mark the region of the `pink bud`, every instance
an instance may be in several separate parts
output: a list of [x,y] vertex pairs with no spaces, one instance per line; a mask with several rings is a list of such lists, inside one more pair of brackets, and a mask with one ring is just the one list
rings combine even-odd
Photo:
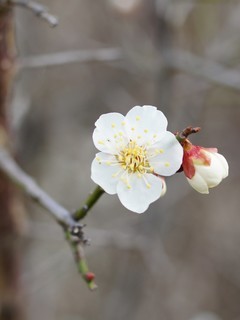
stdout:
[[94,280],[95,278],[95,274],[91,272],[87,272],[85,275],[85,280],[86,278],[87,282],[90,282]]
[[183,162],[182,166],[185,174],[190,185],[197,191],[201,193],[209,193],[209,189],[218,185],[222,180],[228,176],[228,170],[229,172],[228,164],[225,158],[220,154],[216,148],[206,148],[198,146],[192,145],[189,140],[186,140],[183,145],[184,151]]

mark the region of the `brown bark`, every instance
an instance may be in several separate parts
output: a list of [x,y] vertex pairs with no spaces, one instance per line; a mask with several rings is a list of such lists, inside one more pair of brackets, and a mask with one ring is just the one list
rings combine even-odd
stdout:
[[[14,199],[14,190],[8,179],[0,172],[0,320],[19,320],[21,317],[21,313],[19,305],[19,285],[18,281],[19,275],[19,261],[17,244],[18,242],[18,229],[13,207]],[[3,132],[2,127],[9,135],[9,129],[7,113],[7,107],[9,98],[11,82],[14,69],[15,46],[14,37],[14,29],[13,24],[12,9],[7,7],[0,8],[0,124],[1,128],[0,135]]]

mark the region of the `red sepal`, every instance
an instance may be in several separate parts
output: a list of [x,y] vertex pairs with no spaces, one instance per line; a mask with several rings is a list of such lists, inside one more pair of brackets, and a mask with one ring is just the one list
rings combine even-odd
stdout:
[[190,141],[186,140],[183,145],[184,151],[183,161],[182,166],[185,174],[190,180],[195,174],[195,168],[194,164],[209,166],[211,163],[211,158],[203,151],[205,150],[208,152],[216,153],[218,149],[214,148],[204,148],[200,146],[196,146],[191,144]]

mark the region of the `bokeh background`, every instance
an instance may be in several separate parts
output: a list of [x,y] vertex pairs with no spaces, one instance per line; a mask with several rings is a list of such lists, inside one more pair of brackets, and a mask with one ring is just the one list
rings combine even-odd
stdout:
[[19,66],[13,90],[10,113],[16,153],[21,166],[39,182],[42,187],[61,203],[71,210],[78,208],[95,185],[90,178],[90,166],[96,152],[92,142],[94,124],[100,114],[114,111],[125,114],[134,105],[153,104],[164,112],[169,119],[169,131],[183,130],[187,125],[202,126],[202,131],[191,139],[194,143],[208,147],[216,147],[229,161],[230,175],[219,187],[211,190],[210,195],[200,195],[191,188],[182,174],[167,179],[168,191],[165,197],[151,205],[146,213],[139,215],[130,212],[121,206],[117,196],[104,195],[86,218],[86,233],[92,244],[85,250],[91,270],[95,272],[99,289],[93,293],[89,291],[77,272],[72,257],[61,230],[44,211],[24,198],[26,210],[22,222],[23,243],[22,247],[20,283],[26,320],[123,320],[240,320],[240,235],[239,150],[238,143],[240,119],[240,1],[234,0],[70,0],[41,1],[60,19],[59,27],[52,29],[23,8],[15,9]]

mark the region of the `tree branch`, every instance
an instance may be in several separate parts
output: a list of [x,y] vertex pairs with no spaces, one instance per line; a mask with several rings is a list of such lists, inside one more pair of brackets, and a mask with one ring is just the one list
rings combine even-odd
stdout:
[[74,62],[83,63],[95,61],[98,62],[109,62],[119,60],[122,58],[123,54],[120,48],[103,48],[101,49],[78,50],[72,51],[60,52],[49,54],[45,54],[26,57],[20,58],[18,61],[18,66],[21,70],[21,68],[34,68],[49,67],[61,65],[69,63],[76,63]]
[[35,1],[23,0],[0,0],[0,5],[14,5],[23,7],[30,10],[31,11],[37,16],[43,20],[44,20],[49,23],[50,27],[54,27],[58,25],[58,20],[56,17],[49,13],[47,8],[39,3]]
[[204,78],[206,80],[213,83],[234,89],[240,90],[240,72],[233,69],[228,68],[223,65],[208,58],[198,56],[186,51],[180,50],[165,50],[164,53],[164,63],[166,63],[167,67],[179,70],[188,74]]
[[78,224],[71,215],[71,213],[52,198],[28,175],[20,168],[8,152],[8,151],[0,147],[0,170],[17,185],[35,202],[48,211],[55,220],[63,227],[65,234],[66,239],[70,246],[74,255],[78,270],[87,284],[90,289],[95,289],[96,285],[94,281],[94,275],[89,271],[88,266],[86,261],[82,244],[86,243],[86,240],[82,231],[83,225]]
[[50,197],[47,193],[40,188],[33,179],[20,169],[16,163],[10,155],[5,149],[0,149],[0,169],[16,184],[34,201],[51,213],[55,220],[61,225],[65,227],[72,227],[76,226],[76,223],[67,210]]
[[[224,86],[233,89],[240,90],[240,72],[234,69],[229,68],[211,59],[195,55],[187,51],[173,49],[169,50],[164,50],[163,55],[163,62],[167,68],[179,70],[188,74],[202,78],[211,83]],[[18,68],[32,68],[49,67],[72,63],[83,63],[95,61],[100,62],[110,62],[124,59],[124,52],[119,48],[102,48],[104,49],[80,50],[61,52],[50,54],[39,55],[20,58],[18,62]]]
[[95,290],[97,287],[94,280],[95,279],[95,275],[91,272],[89,271],[83,248],[79,243],[79,239],[74,239],[69,231],[68,231],[64,234],[66,235],[66,239],[70,245],[74,256],[78,271],[82,276],[83,280],[87,283],[90,290]]

